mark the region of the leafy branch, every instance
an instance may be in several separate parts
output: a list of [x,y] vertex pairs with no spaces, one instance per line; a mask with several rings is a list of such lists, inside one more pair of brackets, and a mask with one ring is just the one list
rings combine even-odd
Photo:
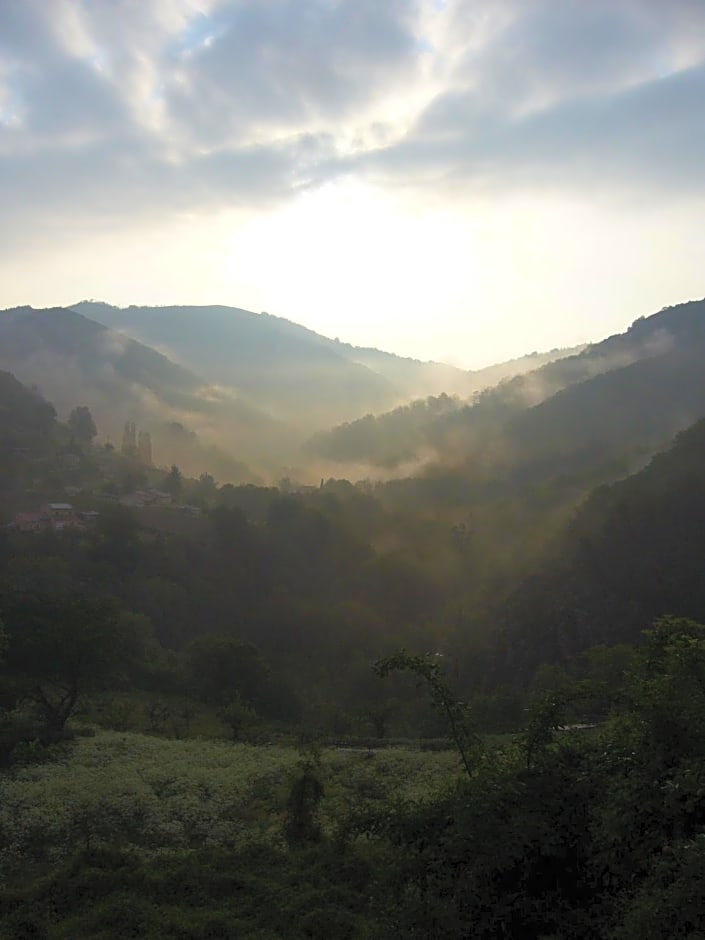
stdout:
[[469,706],[455,697],[436,658],[428,655],[411,654],[403,648],[393,654],[377,661],[374,665],[374,671],[381,679],[396,671],[404,671],[411,672],[426,683],[434,709],[440,714],[447,724],[449,734],[461,758],[468,777],[472,777],[472,769],[471,754],[479,752],[480,740],[476,733],[469,730]]

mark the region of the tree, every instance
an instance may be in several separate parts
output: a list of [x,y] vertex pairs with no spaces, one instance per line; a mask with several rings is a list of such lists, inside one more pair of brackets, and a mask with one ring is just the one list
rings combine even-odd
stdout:
[[97,429],[90,410],[87,406],[77,406],[71,412],[68,419],[68,426],[77,442],[84,445],[89,445],[97,435]]
[[374,663],[374,670],[381,679],[396,671],[410,671],[424,681],[428,688],[434,708],[446,721],[449,734],[457,749],[468,777],[472,777],[472,756],[478,751],[480,744],[479,737],[468,726],[468,707],[454,696],[444,676],[437,658],[432,656],[414,655],[402,649],[395,653]]
[[98,562],[107,563],[123,576],[133,572],[137,566],[142,553],[139,526],[134,514],[121,505],[110,505],[103,509],[91,534],[90,543],[93,559]]
[[638,716],[638,730],[635,736],[647,755],[649,762],[656,762],[665,767],[673,767],[677,762],[701,758],[705,751],[705,626],[687,618],[664,616],[655,621],[651,629],[645,632],[645,642],[636,658],[636,667],[632,676],[628,692],[632,713]]
[[121,676],[136,660],[141,643],[129,620],[122,619],[117,603],[112,598],[93,598],[77,594],[61,597],[35,596],[28,593],[8,598],[7,615],[9,639],[6,669],[16,682],[21,698],[34,704],[50,732],[60,732],[73,712],[80,697],[88,690],[103,687]]
[[258,717],[254,709],[244,703],[239,693],[235,692],[230,700],[218,710],[218,716],[229,729],[232,741],[236,742],[242,739],[245,732],[257,725]]
[[207,635],[199,638],[190,645],[186,652],[187,671],[192,688],[203,701],[225,708],[230,707],[237,697],[240,703],[247,706],[256,705],[266,698],[269,684],[269,670],[257,647],[228,636]]
[[299,771],[293,779],[287,801],[284,831],[285,838],[290,849],[322,841],[322,831],[317,818],[319,805],[324,795],[324,789],[320,772],[320,751],[310,748],[302,753],[299,763]]
[[206,506],[212,505],[216,500],[218,489],[217,484],[213,476],[208,473],[202,473],[199,478],[197,492],[198,499]]
[[124,494],[132,493],[147,483],[147,476],[144,470],[141,466],[129,466],[122,467],[119,476],[119,484],[121,492]]
[[7,677],[3,676],[3,669],[8,647],[8,637],[2,619],[0,619],[0,714],[5,710],[12,709],[16,703],[16,699],[11,682],[7,682]]
[[164,490],[176,499],[180,496],[183,488],[183,481],[181,472],[177,465],[172,465],[168,474],[165,476],[163,484]]

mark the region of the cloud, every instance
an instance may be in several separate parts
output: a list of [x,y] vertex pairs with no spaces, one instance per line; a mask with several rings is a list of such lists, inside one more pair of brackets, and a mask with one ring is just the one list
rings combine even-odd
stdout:
[[452,185],[462,181],[480,191],[498,191],[516,186],[528,189],[537,185],[574,189],[592,184],[596,191],[650,193],[652,199],[683,190],[705,192],[705,166],[700,158],[705,148],[705,66],[698,66],[607,95],[595,95],[560,101],[546,108],[515,117],[487,110],[473,92],[445,94],[429,108],[415,128],[399,143],[330,167],[330,175],[359,168],[378,178],[413,179],[434,174],[438,182]]
[[0,0],[0,197],[4,210],[2,250],[23,249],[29,241],[79,226],[138,224],[142,219],[227,208],[271,206],[314,184],[352,173],[421,189],[466,186],[487,193],[539,184],[566,188],[639,186],[648,193],[703,186],[705,174],[698,157],[705,142],[705,5],[696,0],[446,0],[149,0],[96,3],[86,0]]
[[280,134],[314,130],[344,121],[413,69],[419,52],[413,29],[414,4],[404,0],[337,0],[278,0],[262,3],[224,3],[212,11],[210,31],[194,48],[184,50],[168,76],[165,92],[169,113],[191,134],[195,128],[207,143],[266,136],[273,131]]
[[408,67],[413,68],[418,52],[412,30],[414,5],[402,0],[333,0],[197,3],[186,0],[146,0],[95,5],[87,0],[56,0],[51,6],[35,0],[20,4],[0,1],[0,191],[6,223],[3,247],[22,247],[23,235],[32,238],[58,220],[65,231],[76,223],[115,224],[116,220],[229,207],[265,206],[287,198],[309,182],[318,163],[334,155],[342,119],[365,107]]
[[475,192],[496,193],[515,186],[530,188],[538,184],[579,190],[587,184],[612,191],[626,186],[659,195],[692,186],[703,189],[705,170],[699,157],[705,142],[705,5],[689,0],[661,3],[656,0],[590,0],[534,0],[529,4],[513,0],[467,3],[458,0],[448,8],[447,21],[439,38],[449,65],[444,86],[400,140],[382,148],[342,159],[323,171],[328,174],[363,171],[378,179],[412,184],[456,187],[465,183]]

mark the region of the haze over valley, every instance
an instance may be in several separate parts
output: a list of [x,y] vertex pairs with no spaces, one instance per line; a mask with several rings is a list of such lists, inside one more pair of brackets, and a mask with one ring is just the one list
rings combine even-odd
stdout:
[[[272,479],[285,465],[298,464],[309,481],[319,470],[307,468],[300,445],[310,434],[372,411],[380,411],[419,396],[449,395],[459,402],[497,381],[533,369],[543,362],[568,354],[572,350],[554,350],[471,372],[437,363],[407,359],[377,350],[358,348],[321,336],[287,320],[221,307],[119,309],[93,302],[83,302],[68,308],[16,308],[0,312],[0,366],[14,371],[23,382],[36,386],[66,415],[79,401],[92,409],[105,436],[118,442],[126,419],[144,425],[154,436],[162,463],[181,462],[192,473],[213,471],[225,482],[238,482],[248,475],[244,464],[251,464],[250,479],[262,474]],[[174,426],[181,425],[186,433],[179,435]]]
[[705,935],[705,797],[705,3],[685,0],[0,0],[0,940],[667,940]]

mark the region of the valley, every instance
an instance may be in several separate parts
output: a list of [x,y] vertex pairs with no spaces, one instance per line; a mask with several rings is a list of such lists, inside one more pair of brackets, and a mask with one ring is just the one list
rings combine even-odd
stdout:
[[[4,639],[0,706],[1,815],[0,906],[14,940],[22,923],[46,924],[57,939],[77,929],[93,937],[115,922],[119,891],[138,900],[123,929],[184,937],[210,918],[222,935],[281,936],[281,923],[250,905],[260,889],[250,883],[244,908],[220,903],[211,867],[268,872],[269,889],[284,893],[293,912],[298,866],[322,865],[310,918],[292,914],[314,931],[286,936],[376,936],[383,930],[464,936],[463,923],[516,915],[497,885],[519,876],[515,866],[539,865],[576,845],[586,857],[554,896],[532,881],[522,882],[518,895],[542,900],[534,934],[580,918],[580,897],[590,891],[605,930],[629,930],[645,916],[652,866],[634,888],[602,831],[620,801],[605,754],[628,746],[667,780],[685,773],[699,750],[702,721],[692,713],[699,698],[705,603],[699,562],[705,549],[703,349],[705,302],[694,302],[639,320],[626,332],[471,393],[465,400],[445,392],[308,436],[306,426],[263,410],[260,392],[218,388],[155,350],[69,310],[0,312],[6,355],[26,382],[35,376],[57,393],[56,405],[9,372],[0,373],[0,605]],[[197,900],[154,905],[141,896],[133,879],[153,881],[159,893],[193,881],[206,877]],[[106,876],[112,886],[104,902],[69,901],[64,914],[38,914],[49,897],[69,898],[76,877],[86,879],[88,898]],[[460,879],[483,906],[457,901],[430,919],[426,905]],[[603,856],[620,888],[617,908],[589,874]],[[562,817],[565,791],[593,805],[592,823]],[[661,720],[685,735],[674,757],[658,751]],[[268,481],[263,454],[284,454],[301,465]],[[382,469],[378,476],[317,475],[324,454],[330,466]],[[417,878],[430,850],[439,866],[437,885]],[[231,444],[235,415],[255,430]],[[514,827],[539,827],[529,843],[517,842]],[[485,819],[501,834],[491,859]],[[501,807],[520,788],[515,819]],[[210,421],[214,443],[189,428]],[[641,720],[658,724],[645,740],[635,730]],[[678,826],[697,827],[691,811],[682,810]],[[583,796],[582,769],[588,766],[592,790]],[[641,770],[630,778],[637,789],[647,785]],[[157,858],[176,866],[157,876]],[[680,880],[680,843],[671,842]],[[161,421],[172,420],[170,450]],[[648,839],[629,850],[649,855]],[[411,885],[421,906],[407,905]],[[344,870],[326,861],[335,850]]]

